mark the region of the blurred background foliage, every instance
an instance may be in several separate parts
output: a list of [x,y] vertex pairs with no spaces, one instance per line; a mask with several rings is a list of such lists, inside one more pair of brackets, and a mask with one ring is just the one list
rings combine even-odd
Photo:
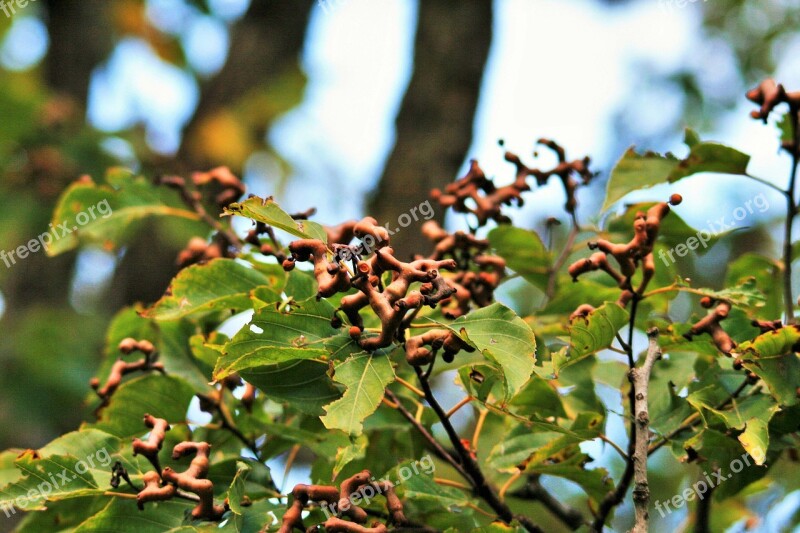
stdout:
[[[427,190],[456,178],[473,156],[491,173],[511,177],[496,141],[502,137],[509,149],[528,155],[537,137],[554,137],[576,158],[591,153],[602,178],[581,193],[581,218],[597,220],[607,170],[628,146],[679,151],[685,125],[751,153],[756,172],[782,183],[789,165],[777,155],[775,139],[748,121],[743,92],[765,75],[773,75],[793,90],[800,87],[800,3],[796,0],[630,0],[380,0],[295,0],[41,0],[0,19],[0,249],[11,250],[46,231],[58,193],[83,173],[99,177],[108,166],[122,165],[148,176],[228,165],[260,196],[277,195],[290,210],[317,206],[320,221],[333,223],[368,212],[385,222],[427,199]],[[153,223],[136,234],[118,255],[92,249],[48,259],[42,252],[0,270],[0,428],[0,447],[36,447],[77,426],[86,414],[87,382],[100,360],[107,323],[121,306],[158,299],[177,270],[175,258],[190,232]],[[697,262],[684,261],[681,273],[719,287],[727,258],[751,250],[774,251],[771,235],[749,219],[750,226],[730,234]],[[749,183],[722,189],[713,176],[676,187],[687,199],[686,220],[700,228],[708,218],[709,191],[713,191],[715,212],[725,213],[756,192]],[[547,188],[514,217],[518,225],[542,230],[549,216],[561,216],[558,187]],[[399,233],[397,247],[407,253],[421,245],[416,230]],[[665,487],[676,485],[667,472],[660,472]],[[780,209],[764,213],[765,220],[779,216]],[[640,197],[652,200],[660,192],[648,191]],[[521,306],[526,294],[510,294]]]

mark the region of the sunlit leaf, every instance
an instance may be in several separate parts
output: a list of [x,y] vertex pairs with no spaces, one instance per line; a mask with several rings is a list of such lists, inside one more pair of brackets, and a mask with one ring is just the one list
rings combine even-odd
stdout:
[[335,366],[334,378],[347,387],[342,398],[329,405],[325,406],[326,414],[321,420],[328,429],[339,429],[351,435],[357,435],[361,433],[363,420],[375,411],[383,398],[385,389],[395,378],[393,367],[388,357],[384,355],[370,354],[365,352],[351,357],[345,361]]

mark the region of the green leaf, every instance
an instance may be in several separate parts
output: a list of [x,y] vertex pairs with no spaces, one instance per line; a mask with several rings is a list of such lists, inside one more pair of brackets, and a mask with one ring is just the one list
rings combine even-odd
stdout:
[[102,410],[100,419],[97,423],[86,426],[104,431],[120,438],[128,438],[144,435],[148,431],[143,424],[142,417],[146,412],[158,418],[164,418],[170,423],[184,423],[189,404],[194,394],[192,387],[185,381],[176,377],[157,374],[150,374],[133,379],[122,384],[111,398],[109,405]]
[[766,458],[766,452],[769,446],[768,420],[766,422],[761,418],[754,417],[747,421],[745,431],[739,435],[738,439],[742,444],[744,448],[754,460],[757,465],[764,465]]
[[769,388],[771,394],[781,405],[788,406],[797,404],[800,400],[797,396],[797,385],[800,381],[800,360],[795,352],[796,347],[800,341],[800,332],[797,326],[790,325],[775,331],[762,334],[751,341],[742,343],[733,351],[743,359],[745,368],[759,376]]
[[587,317],[576,317],[569,325],[570,337],[570,345],[564,361],[558,361],[557,371],[601,350],[608,348],[612,343],[620,329],[628,323],[629,317],[628,312],[617,304],[609,302],[589,313]]
[[218,360],[213,379],[219,380],[234,372],[259,367],[308,359],[321,359],[328,355],[323,341],[339,333],[330,324],[334,309],[328,301],[311,298],[280,310],[272,306],[262,308],[255,312],[250,323],[242,328],[222,349],[223,356]]
[[352,356],[336,366],[334,377],[338,382],[344,384],[347,388],[342,398],[324,407],[327,414],[320,419],[327,429],[339,429],[353,435],[359,435],[363,430],[362,421],[377,409],[384,395],[385,389],[395,378],[394,370],[388,357],[384,355],[370,354],[366,352]]
[[545,247],[537,233],[508,225],[503,225],[495,228],[489,233],[488,238],[496,253],[506,260],[508,267],[532,284],[542,290],[546,289],[552,264],[552,257]]
[[[206,313],[225,310],[243,311],[252,308],[250,293],[258,287],[270,284],[270,280],[266,275],[235,260],[219,258],[204,264],[193,265],[180,271],[172,282],[166,295],[144,313],[144,316],[158,320],[174,320],[195,313]],[[279,294],[273,294],[273,301],[280,301]],[[259,293],[263,299],[266,288]]]
[[29,510],[43,509],[46,500],[58,500],[100,494],[103,490],[91,474],[82,468],[75,468],[80,458],[70,455],[51,455],[44,457],[29,449],[15,461],[15,465],[23,474],[22,478],[15,482],[0,488],[0,509],[9,509],[13,506],[20,509]]
[[18,526],[14,529],[15,533],[71,532],[82,523],[103,510],[109,503],[108,498],[96,496],[88,496],[59,501],[47,501],[47,510],[27,513]]
[[329,367],[327,363],[314,360],[296,360],[290,362],[260,366],[243,370],[239,373],[245,380],[254,385],[267,397],[279,402],[285,402],[301,412],[315,416],[320,416],[324,413],[322,407],[341,397],[341,392],[328,375]]
[[170,375],[183,379],[193,387],[195,392],[206,394],[210,393],[209,380],[193,354],[191,347],[191,339],[198,326],[188,320],[164,321],[157,324],[160,335],[158,340],[159,354],[159,359],[164,365]]
[[471,504],[470,500],[463,491],[450,487],[437,484],[430,475],[420,474],[410,477],[401,484],[398,491],[404,499],[431,503],[437,506],[444,512],[457,512],[462,508]]
[[280,229],[296,237],[320,240],[327,243],[327,234],[322,226],[318,223],[306,220],[295,220],[287,213],[270,197],[264,199],[254,196],[241,203],[232,203],[225,210],[224,216],[239,215],[256,221],[265,223],[269,226]]
[[184,514],[189,510],[194,507],[194,503],[178,499],[174,499],[162,502],[150,503],[146,505],[144,511],[139,511],[133,501],[127,499],[112,498],[102,511],[83,523],[75,529],[73,533],[98,533],[102,532],[115,533],[162,533],[171,529],[181,526],[184,520]]
[[532,474],[551,475],[563,478],[574,482],[582,488],[594,503],[598,504],[613,487],[613,483],[605,468],[586,469],[585,464],[591,462],[591,457],[582,453],[577,453],[567,459],[557,462],[546,462],[533,465],[529,468],[528,473]]
[[673,183],[683,178],[697,173],[708,172],[738,175],[746,175],[750,156],[730,147],[715,142],[700,142],[695,132],[687,130],[685,140],[690,148],[688,156],[681,161],[672,154],[661,155],[649,151],[639,155],[633,148],[629,148],[613,169],[608,182],[606,196],[602,209],[605,210],[632,191],[649,188],[662,183]]
[[333,467],[333,474],[335,478],[344,468],[346,466],[353,461],[363,459],[365,456],[369,442],[366,435],[362,434],[357,437],[354,442],[344,447],[338,449],[336,457],[336,461]]
[[[58,235],[47,248],[47,255],[54,256],[75,248],[81,241],[99,244],[108,250],[114,249],[122,243],[127,235],[131,233],[133,224],[149,217],[175,217],[192,221],[198,221],[196,233],[206,234],[208,230],[196,213],[185,208],[174,191],[154,185],[143,177],[135,177],[128,171],[121,169],[111,169],[106,177],[107,185],[99,185],[92,182],[75,182],[61,196],[54,212],[52,224]],[[65,229],[70,232],[64,236]]]
[[250,465],[240,461],[237,464],[237,472],[229,489],[227,498],[232,512],[238,515],[243,514],[244,510],[242,503],[246,494],[245,491],[245,484],[251,470]]
[[504,401],[511,400],[528,380],[533,370],[536,359],[536,344],[535,335],[528,325],[509,308],[499,303],[495,303],[487,307],[479,309],[459,318],[450,325],[451,329],[459,334],[478,349],[487,359],[503,371],[506,387],[506,396]]
[[513,407],[516,413],[525,416],[531,416],[536,415],[543,418],[551,417],[564,418],[567,416],[559,395],[555,387],[534,373],[528,382],[512,400],[509,405]]
[[663,156],[653,152],[647,152],[638,155],[632,146],[625,153],[612,170],[608,181],[605,200],[602,207],[603,212],[632,191],[649,188],[667,181],[669,176],[677,167],[680,161],[670,154]]
[[[711,480],[715,479],[711,474],[712,470],[719,469],[724,482],[717,482],[714,492],[714,500],[721,500],[737,493],[748,485],[764,477],[768,473],[768,468],[764,466],[758,466],[748,453],[742,451],[742,445],[737,440],[717,431],[710,429],[705,429],[684,443],[684,447],[693,451],[699,456],[699,463],[703,470],[709,473]],[[765,465],[770,465],[773,461],[766,461]]]
[[742,285],[752,278],[755,282],[755,288],[764,295],[763,305],[757,309],[758,315],[763,318],[769,318],[779,316],[782,311],[782,287],[781,266],[779,262],[773,259],[753,253],[744,253],[729,264],[725,280],[725,286],[730,287]]

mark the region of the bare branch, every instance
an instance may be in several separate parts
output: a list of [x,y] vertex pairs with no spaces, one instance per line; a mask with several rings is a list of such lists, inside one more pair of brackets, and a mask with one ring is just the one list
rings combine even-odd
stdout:
[[631,379],[635,401],[634,422],[637,426],[635,434],[635,447],[632,459],[634,467],[634,486],[633,495],[635,514],[635,524],[630,533],[647,533],[649,525],[649,517],[648,510],[650,495],[647,471],[647,462],[649,442],[649,415],[648,402],[649,382],[652,369],[656,360],[661,358],[661,351],[657,343],[658,335],[658,328],[651,328],[647,333],[649,340],[649,345],[643,366],[630,369]]

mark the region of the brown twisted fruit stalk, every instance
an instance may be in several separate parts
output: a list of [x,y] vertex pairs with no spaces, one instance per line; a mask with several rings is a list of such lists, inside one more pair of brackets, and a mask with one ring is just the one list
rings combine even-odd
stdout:
[[446,185],[443,192],[439,189],[433,189],[430,197],[444,207],[450,207],[456,212],[475,215],[479,227],[483,226],[490,220],[494,220],[499,223],[506,223],[510,220],[501,213],[501,205],[509,205],[513,201],[521,202],[520,191],[512,185],[499,191],[491,179],[488,179],[476,160],[471,160],[468,172],[453,183]]
[[176,263],[180,269],[190,265],[210,261],[217,258],[224,257],[232,257],[231,254],[226,253],[227,247],[222,243],[214,241],[208,243],[205,238],[197,237],[193,237],[189,241],[184,249],[180,251],[177,257]]
[[[451,295],[453,291],[438,280],[440,276],[439,269],[453,270],[457,267],[454,260],[440,260],[420,259],[407,263],[399,261],[385,249],[380,249],[375,252],[379,269],[392,272],[392,281],[381,291],[379,285],[379,278],[372,270],[371,263],[363,261],[358,263],[359,274],[350,281],[361,293],[341,299],[340,308],[352,322],[351,334],[363,349],[371,351],[388,346],[396,339],[403,321],[408,311],[425,305],[434,306],[443,299]],[[363,326],[358,311],[368,304],[381,322],[381,332],[377,337],[362,337]],[[430,290],[426,289],[427,294],[413,292],[409,293],[410,285],[415,282],[430,283]]]
[[364,526],[335,517],[329,517],[322,525],[326,533],[387,533],[389,530],[385,525],[378,522],[374,522],[371,527]]
[[[551,176],[557,176],[561,181],[566,197],[565,209],[569,214],[574,214],[577,207],[576,191],[580,184],[588,185],[595,175],[589,168],[591,159],[587,156],[582,159],[567,162],[566,152],[559,144],[552,140],[541,137],[536,143],[545,146],[554,152],[558,159],[558,163],[553,169],[546,171],[527,167],[516,154],[505,152],[505,159],[516,166],[516,178],[515,183],[519,188],[525,183],[528,176],[534,176],[539,187],[546,184]],[[576,178],[581,178],[579,182]]]
[[[441,301],[443,314],[449,318],[456,318],[469,312],[472,302],[479,307],[485,307],[493,302],[495,290],[505,276],[505,262],[502,258],[485,253],[489,246],[488,240],[478,239],[472,235],[461,231],[450,234],[434,221],[428,221],[423,226],[423,234],[434,243],[435,247],[430,259],[438,260],[450,256],[458,262],[459,270],[456,275],[444,277],[444,283],[450,288],[451,297]],[[425,284],[420,290],[423,294],[440,290],[430,284]],[[478,272],[474,272],[473,266],[477,268]]]
[[213,482],[206,478],[209,466],[210,444],[203,442],[179,442],[173,449],[172,459],[177,459],[191,454],[195,455],[187,469],[179,474],[169,467],[165,467],[162,472],[163,481],[174,484],[182,490],[196,494],[200,500],[198,504],[191,512],[193,518],[214,521],[219,521],[227,509],[227,505],[215,505],[213,501]]
[[451,331],[442,329],[431,329],[422,334],[408,338],[405,343],[406,358],[409,364],[413,366],[419,366],[431,363],[436,353],[439,349],[443,349],[443,353],[442,357],[445,362],[452,362],[456,354],[460,351],[472,352],[476,350]]
[[695,336],[704,333],[708,333],[719,350],[726,355],[730,356],[731,351],[735,348],[736,344],[719,323],[727,317],[731,309],[731,305],[728,301],[715,300],[707,296],[702,298],[700,302],[705,309],[715,308],[699,321],[693,325],[690,331],[683,336],[689,341]]
[[240,198],[245,193],[246,189],[244,185],[227,167],[221,166],[213,169],[207,172],[196,172],[192,174],[191,179],[195,186],[203,186],[212,183],[217,183],[221,190],[215,197],[215,203],[221,208],[226,206]]
[[156,471],[149,471],[144,474],[143,479],[145,486],[137,495],[137,506],[140,510],[144,510],[144,504],[148,502],[163,501],[170,500],[176,493],[176,489],[174,485],[167,483],[162,486],[161,476]]
[[800,108],[800,92],[787,92],[782,84],[777,84],[772,78],[767,78],[756,87],[746,93],[746,98],[756,104],[760,106],[760,110],[755,110],[750,112],[751,118],[762,120],[765,124],[770,114],[776,107],[782,103],[787,103],[791,111],[796,113]]
[[774,320],[770,321],[762,320],[752,320],[751,324],[759,329],[761,333],[773,332],[778,330],[782,328],[783,324],[781,320]]
[[[302,520],[302,511],[311,502],[323,503],[337,515],[329,518],[323,525],[327,531],[339,531],[351,533],[367,531],[385,532],[388,528],[384,524],[374,523],[371,528],[362,525],[369,519],[366,511],[357,505],[354,500],[368,497],[365,489],[369,487],[372,496],[380,494],[384,496],[391,523],[399,526],[408,525],[402,502],[397,495],[393,484],[388,481],[374,481],[369,470],[364,470],[342,481],[339,489],[333,486],[297,484],[292,491],[293,501],[283,518],[279,533],[290,533],[295,529],[306,530]],[[343,520],[340,516],[347,516],[351,521]],[[316,529],[312,527],[308,531]]]
[[135,372],[141,371],[145,372],[150,371],[157,371],[163,374],[165,370],[162,363],[154,361],[155,347],[149,340],[142,340],[138,341],[132,338],[126,338],[120,342],[119,347],[120,352],[126,355],[139,351],[144,354],[144,358],[133,362],[128,363],[120,358],[113,364],[110,373],[105,383],[101,388],[99,378],[93,377],[90,381],[90,386],[95,390],[97,394],[103,401],[105,406],[110,398],[118,388],[121,383],[123,376]]
[[551,176],[556,176],[561,180],[567,199],[565,208],[570,214],[574,214],[577,204],[575,193],[580,184],[576,177],[580,178],[583,184],[588,184],[595,174],[589,170],[590,158],[586,157],[572,162],[567,161],[564,149],[554,141],[547,139],[539,139],[538,143],[554,151],[558,158],[558,164],[553,169],[546,171],[527,167],[516,154],[506,152],[505,159],[516,166],[515,182],[499,188],[488,178],[475,160],[471,161],[467,174],[445,187],[443,191],[436,189],[432,190],[431,197],[444,207],[451,207],[457,212],[476,215],[479,227],[483,226],[490,220],[500,223],[509,223],[510,219],[502,213],[502,207],[512,205],[522,206],[524,202],[521,194],[532,189],[526,180],[533,175],[539,186],[545,185]]
[[143,418],[145,426],[151,430],[146,442],[138,438],[134,438],[132,444],[134,456],[138,455],[142,455],[147,458],[157,471],[161,471],[158,455],[162,447],[166,434],[171,428],[167,420],[160,418],[156,418],[149,414],[145,414]]
[[[634,237],[627,244],[618,244],[602,239],[589,243],[589,248],[600,250],[589,258],[579,260],[568,267],[568,271],[575,282],[580,275],[591,271],[602,270],[612,277],[619,287],[626,291],[632,291],[631,280],[637,268],[641,265],[643,276],[640,284],[635,293],[641,296],[655,272],[655,263],[652,251],[659,233],[661,222],[670,211],[670,206],[680,205],[682,199],[681,195],[673,194],[668,202],[662,202],[654,205],[645,213],[637,212],[634,222]],[[612,255],[619,268],[618,272],[607,260],[608,255]],[[627,303],[633,295],[629,294],[619,301]]]
[[339,292],[346,292],[350,287],[349,275],[344,267],[337,262],[328,261],[329,249],[320,239],[302,239],[291,242],[289,246],[291,257],[283,262],[283,268],[288,271],[293,269],[296,261],[312,261],[314,265],[314,275],[318,284],[317,298],[329,297]]
[[435,245],[434,251],[428,258],[438,260],[448,257],[458,260],[471,257],[471,256],[484,251],[488,249],[490,242],[485,239],[480,239],[469,233],[460,230],[453,233],[447,232],[436,220],[430,220],[423,224],[421,230],[424,236]]

